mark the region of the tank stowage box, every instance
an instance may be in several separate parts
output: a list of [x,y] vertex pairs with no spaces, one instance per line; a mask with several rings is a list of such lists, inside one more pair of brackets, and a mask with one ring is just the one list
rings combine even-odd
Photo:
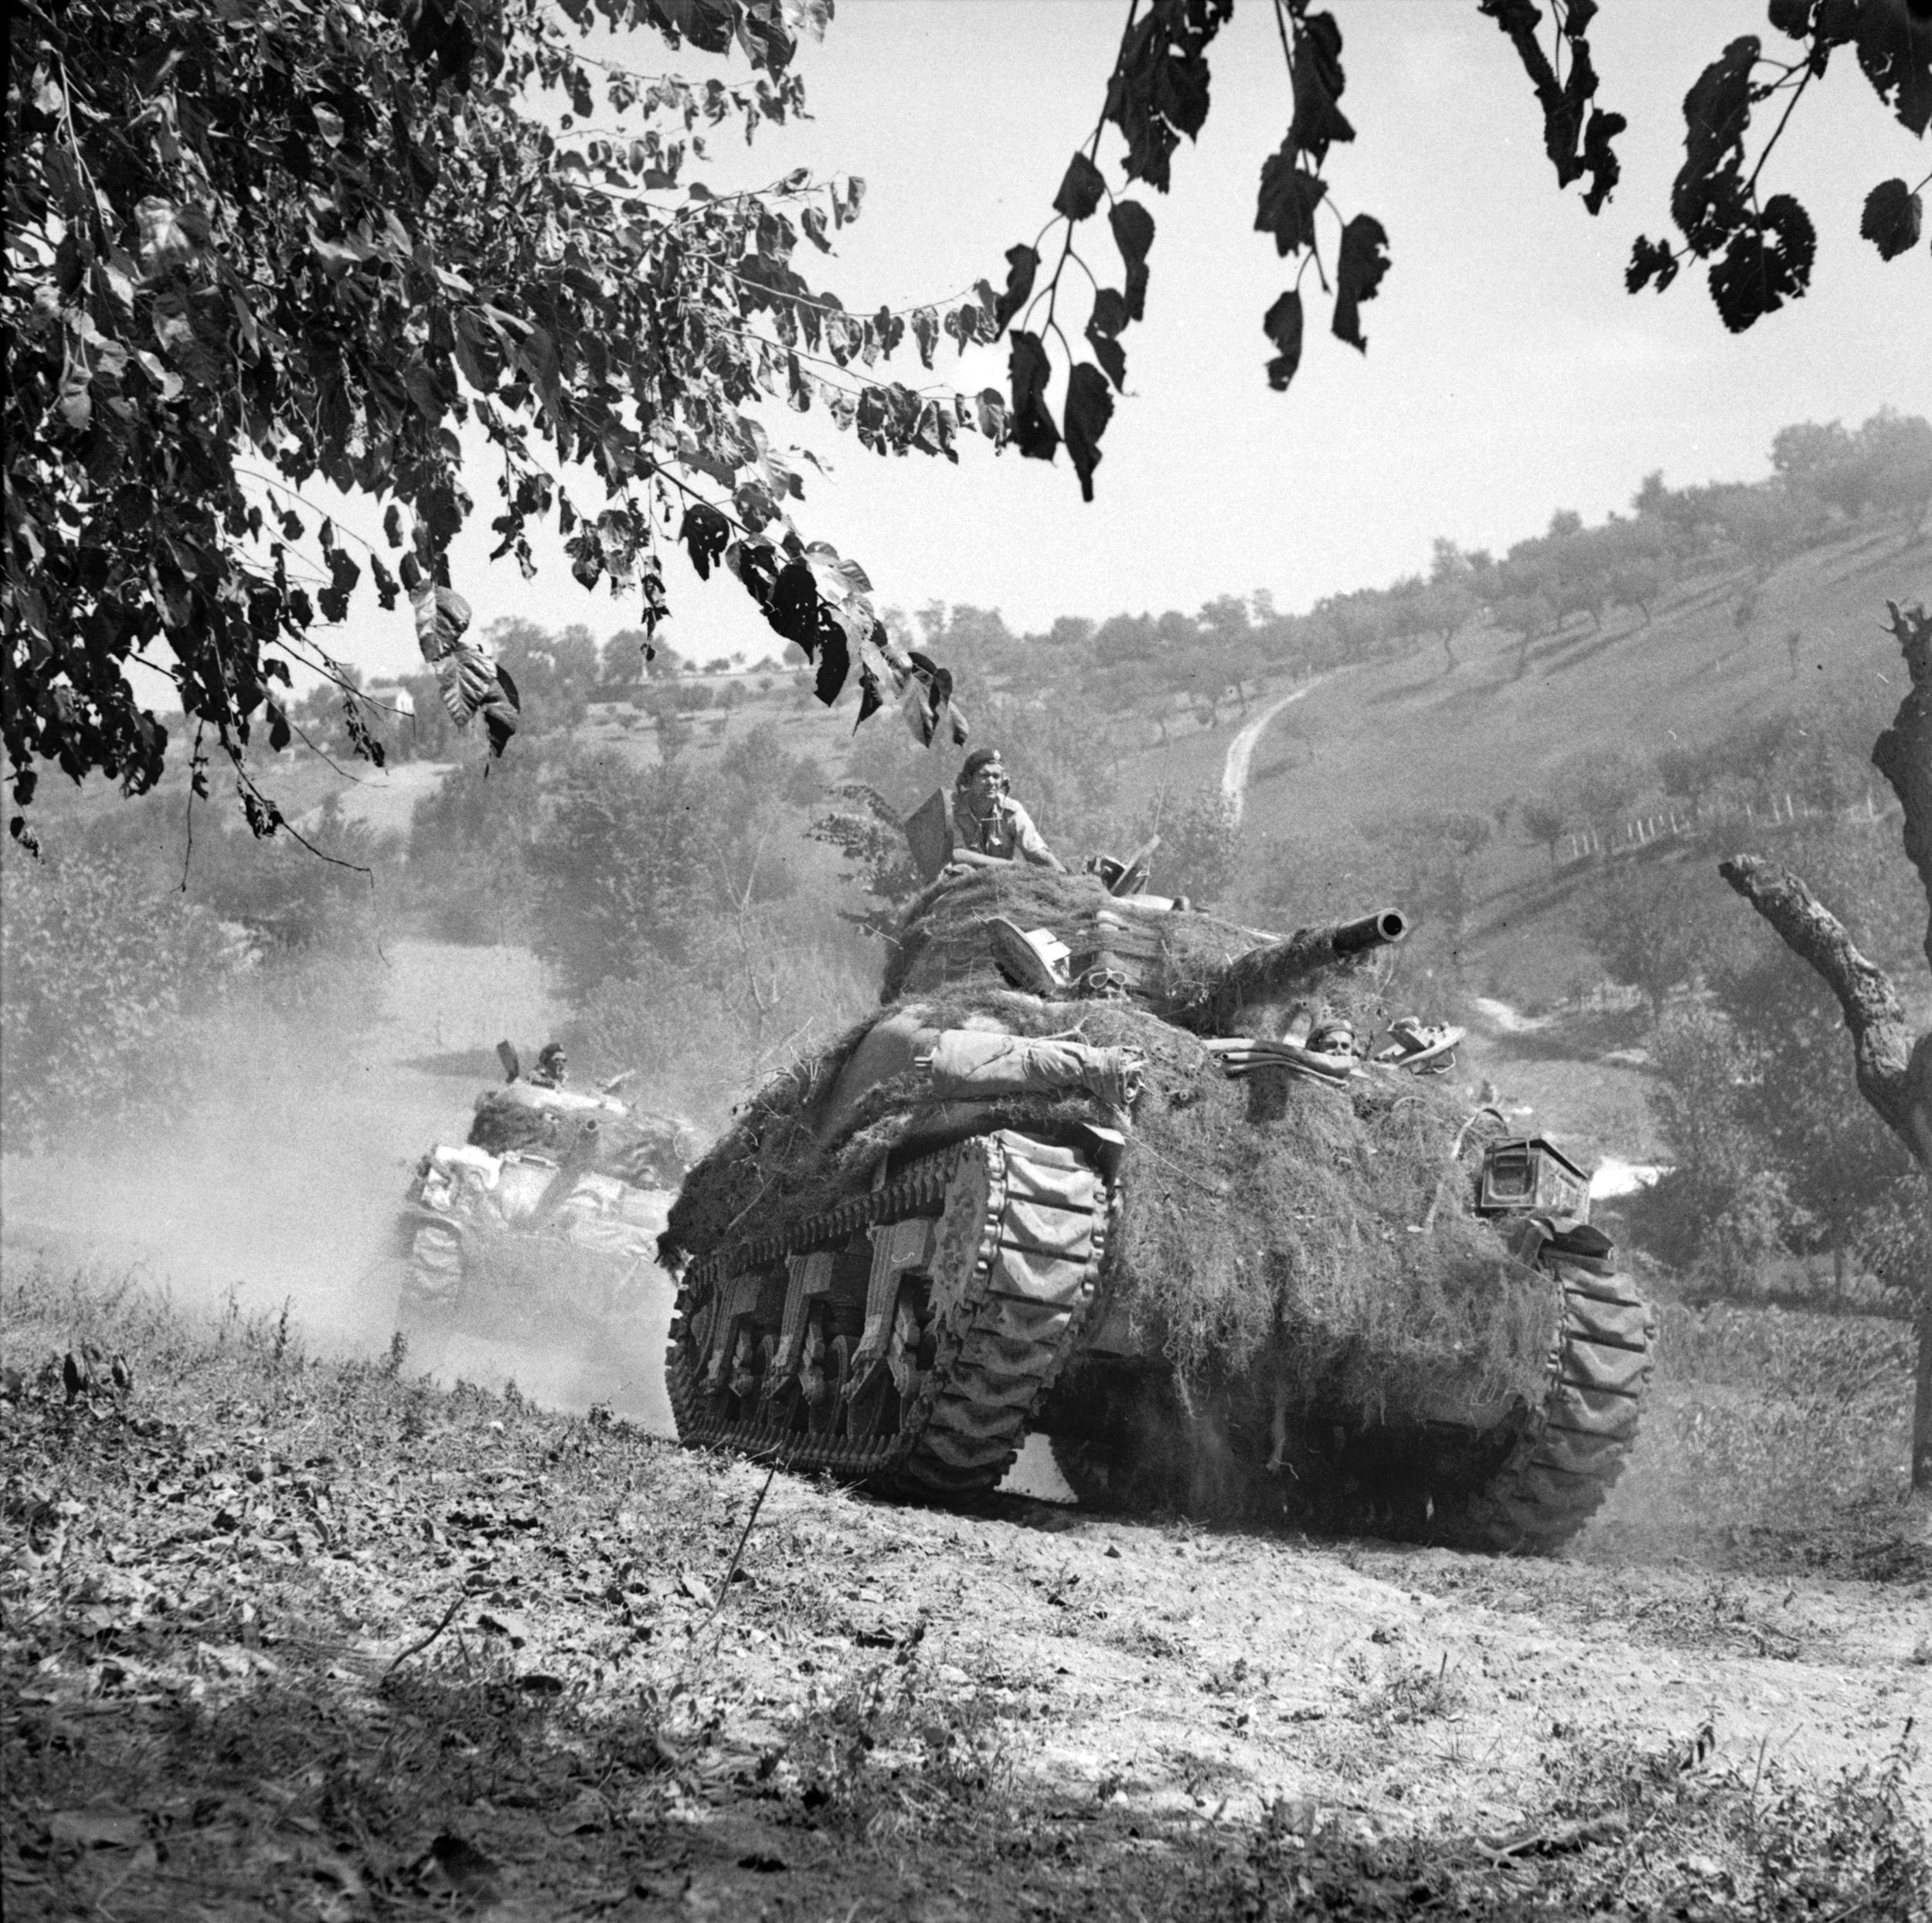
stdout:
[[1585,1215],[1587,1179],[1546,1142],[1511,1138],[1492,1110],[1470,1111],[1438,1074],[1441,1049],[1351,1055],[1349,1040],[1386,1025],[1381,957],[1406,925],[1393,911],[1274,938],[1208,916],[1113,897],[1097,878],[1005,867],[945,873],[911,904],[890,948],[879,1013],[764,1088],[685,1179],[659,1248],[679,1282],[666,1376],[680,1437],[922,1499],[961,1498],[996,1486],[1029,1431],[1042,1431],[1082,1502],[1116,1509],[1265,1520],[1499,1549],[1549,1549],[1581,1526],[1621,1469],[1650,1370],[1652,1319]]
[[1533,1211],[1582,1221],[1588,1219],[1590,1181],[1584,1172],[1544,1138],[1515,1137],[1496,1141],[1488,1149],[1478,1185],[1476,1206],[1481,1214],[1494,1216]]

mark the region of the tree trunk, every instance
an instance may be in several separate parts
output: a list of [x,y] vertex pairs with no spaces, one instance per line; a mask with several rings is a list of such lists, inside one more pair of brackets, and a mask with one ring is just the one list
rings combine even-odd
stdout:
[[[1850,1033],[1860,1091],[1932,1181],[1932,1030],[1914,1037],[1906,1025],[1902,1002],[1889,979],[1855,947],[1847,931],[1794,873],[1758,856],[1746,855],[1719,863],[1719,873],[1834,992]],[[1901,644],[1910,683],[1893,723],[1876,743],[1872,759],[1900,799],[1904,813],[1903,844],[1924,887],[1929,910],[1924,950],[1932,962],[1932,618],[1921,605],[1907,610],[1889,603],[1890,631]],[[1928,1191],[1917,1313],[1918,1346],[1910,1484],[1921,1530],[1932,1534],[1932,1191]]]
[[1932,1510],[1932,1210],[1928,1210],[1925,1272],[1921,1275],[1918,1332],[1918,1351],[1912,1443],[1910,1486],[1915,1500]]

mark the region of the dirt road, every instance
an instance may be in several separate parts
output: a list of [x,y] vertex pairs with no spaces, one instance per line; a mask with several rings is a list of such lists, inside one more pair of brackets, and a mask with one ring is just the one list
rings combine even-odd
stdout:
[[1230,805],[1234,822],[1238,825],[1242,819],[1254,751],[1270,723],[1286,707],[1303,699],[1332,676],[1318,675],[1294,690],[1274,701],[1238,731],[1230,741],[1224,760],[1221,781],[1221,793]]
[[[30,1360],[76,1328],[132,1352],[137,1390],[71,1409],[46,1370],[0,1398],[8,1458],[6,1891],[9,1916],[431,1915],[457,1904],[502,1923],[586,1916],[848,1918],[1388,1916],[1428,1908],[1501,1918],[1531,1895],[1578,1914],[1614,1899],[1637,1914],[1909,1915],[1923,1890],[1923,1782],[1902,1773],[1906,1722],[1927,1712],[1932,1620],[1925,1584],[1716,1575],[1692,1567],[1515,1561],[1109,1521],[1009,1496],[967,1513],[896,1507],[473,1392],[444,1397],[379,1369],[307,1363],[261,1323],[202,1336],[119,1309],[100,1318],[16,1278],[7,1299],[9,1356]],[[1801,1874],[1808,1908],[1782,1901]]]

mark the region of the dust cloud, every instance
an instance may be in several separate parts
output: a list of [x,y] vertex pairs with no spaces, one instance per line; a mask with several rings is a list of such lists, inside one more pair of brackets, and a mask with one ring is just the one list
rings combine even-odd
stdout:
[[[313,1350],[334,1355],[385,1347],[394,1325],[396,1277],[391,1255],[394,1224],[417,1161],[434,1142],[462,1140],[476,1093],[500,1077],[492,1049],[504,1035],[533,1049],[557,1019],[537,964],[526,951],[403,940],[355,962],[342,979],[291,1000],[271,999],[268,983],[244,981],[222,1008],[199,1024],[189,1069],[138,1128],[64,1132],[46,1152],[0,1158],[0,1196],[9,1262],[30,1255],[109,1278],[126,1274],[192,1308],[215,1308],[233,1295],[243,1312],[289,1312]],[[522,1357],[471,1358],[472,1378],[525,1377]]]

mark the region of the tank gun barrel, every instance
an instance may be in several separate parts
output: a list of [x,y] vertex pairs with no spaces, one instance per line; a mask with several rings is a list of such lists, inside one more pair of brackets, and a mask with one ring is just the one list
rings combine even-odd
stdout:
[[1325,929],[1300,931],[1288,938],[1292,943],[1307,935],[1328,937],[1334,955],[1345,957],[1366,951],[1378,946],[1391,945],[1405,938],[1409,929],[1408,918],[1397,908],[1384,908],[1354,920]]
[[1307,927],[1234,958],[1209,985],[1202,1002],[1206,1033],[1231,1033],[1245,1006],[1274,1000],[1301,977],[1403,940],[1409,931],[1410,919],[1400,909],[1386,907],[1349,921]]

